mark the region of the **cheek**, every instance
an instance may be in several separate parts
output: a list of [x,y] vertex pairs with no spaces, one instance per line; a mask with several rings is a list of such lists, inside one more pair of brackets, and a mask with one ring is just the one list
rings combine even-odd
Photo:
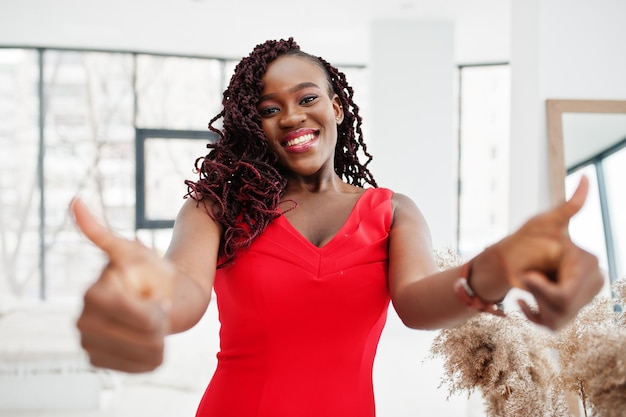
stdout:
[[265,120],[267,119],[262,119],[261,123],[261,127],[267,137],[271,136],[270,135],[269,131],[270,129],[269,123]]
[[269,122],[263,121],[261,125],[261,127],[264,133],[267,140],[271,143],[271,138],[275,137],[275,133],[273,133],[272,125]]
[[337,123],[337,117],[333,112],[329,117],[327,123],[329,130],[332,130],[332,132],[338,139],[339,133],[339,126]]
[[265,137],[267,141],[270,148],[275,150],[276,149],[280,147],[280,146],[275,139],[277,136],[274,129],[272,124],[268,122],[264,121],[262,121],[261,127],[265,135]]

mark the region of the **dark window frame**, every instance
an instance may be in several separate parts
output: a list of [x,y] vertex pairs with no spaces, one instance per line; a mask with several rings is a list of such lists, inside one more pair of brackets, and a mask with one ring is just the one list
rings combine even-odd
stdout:
[[215,143],[219,137],[216,133],[209,131],[179,130],[157,129],[147,129],[135,128],[135,155],[136,162],[135,185],[136,202],[135,207],[135,229],[165,229],[172,228],[174,224],[174,219],[149,219],[146,215],[146,185],[145,142],[150,139],[166,139],[170,140],[187,139],[201,140],[208,143]]

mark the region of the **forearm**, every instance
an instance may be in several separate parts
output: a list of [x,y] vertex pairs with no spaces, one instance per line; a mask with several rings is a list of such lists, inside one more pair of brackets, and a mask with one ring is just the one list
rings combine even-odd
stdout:
[[461,303],[453,290],[454,281],[458,278],[459,268],[455,268],[422,278],[407,285],[392,296],[392,303],[400,318],[407,327],[426,330],[452,327],[470,318],[476,311]]
[[[403,286],[399,286],[392,294],[393,305],[402,320],[408,327],[418,329],[434,329],[452,327],[463,322],[477,313],[476,309],[468,307],[461,299],[453,287],[461,274],[461,267],[456,267],[409,282]],[[471,277],[467,277],[474,292],[482,300],[495,302],[503,299],[510,288],[506,274],[505,266],[496,247],[490,247],[472,260]]]

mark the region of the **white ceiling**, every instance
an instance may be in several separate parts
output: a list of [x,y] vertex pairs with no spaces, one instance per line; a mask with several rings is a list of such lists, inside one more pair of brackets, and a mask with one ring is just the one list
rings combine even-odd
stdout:
[[394,18],[428,20],[446,20],[455,22],[456,57],[458,63],[501,61],[509,59],[510,0],[231,0],[225,1],[203,0],[1,0],[0,5],[0,45],[38,45],[177,53],[238,58],[248,53],[253,46],[267,39],[294,36],[303,49],[324,56],[335,64],[366,63],[368,58],[369,23],[374,19]]

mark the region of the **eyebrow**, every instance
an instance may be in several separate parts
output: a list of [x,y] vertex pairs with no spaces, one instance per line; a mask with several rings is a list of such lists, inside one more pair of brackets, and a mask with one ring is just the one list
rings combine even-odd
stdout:
[[[304,82],[296,85],[288,90],[288,92],[293,93],[309,87],[320,88],[316,83],[310,82]],[[273,94],[266,94],[260,97],[258,102],[260,103],[266,100],[268,100],[273,98],[277,95],[272,93]]]

